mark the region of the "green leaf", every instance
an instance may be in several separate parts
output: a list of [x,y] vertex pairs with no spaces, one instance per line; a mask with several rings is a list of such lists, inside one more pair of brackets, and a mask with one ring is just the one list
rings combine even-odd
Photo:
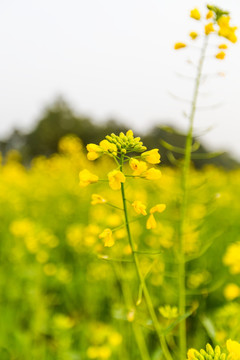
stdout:
[[[181,154],[185,154],[185,148],[177,147],[170,144],[164,140],[160,140],[160,144],[168,150]],[[200,146],[200,144],[199,142],[195,142],[192,146],[191,148],[191,152],[194,152],[198,150]]]
[[216,333],[214,325],[211,319],[206,316],[201,317],[200,319],[210,338],[214,341],[215,341],[216,337]]
[[226,152],[214,152],[212,153],[198,153],[192,154],[191,158],[194,159],[211,159],[219,156],[224,154]]
[[163,140],[160,140],[160,144],[168,150],[178,153],[183,154],[185,154],[185,148],[178,147],[174,146]]
[[162,333],[160,334],[165,336],[172,332],[172,331],[177,325],[190,316],[191,316],[192,312],[193,311],[189,311],[184,314],[180,316],[170,325],[161,332]]
[[[172,331],[177,325],[190,316],[191,316],[192,312],[193,311],[189,311],[187,312],[181,316],[180,316],[166,328],[161,330],[160,334],[161,336],[165,336],[172,332]],[[150,319],[146,322],[147,321],[143,321],[136,319],[137,322],[141,325],[149,329],[150,330],[154,331],[155,330]]]
[[181,163],[181,161],[177,160],[174,156],[172,152],[168,152],[167,155],[168,159],[170,162],[172,164],[176,166],[180,167]]

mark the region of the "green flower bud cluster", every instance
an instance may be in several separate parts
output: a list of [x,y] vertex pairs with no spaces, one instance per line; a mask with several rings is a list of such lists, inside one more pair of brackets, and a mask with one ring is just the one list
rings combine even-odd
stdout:
[[125,154],[129,152],[142,152],[146,150],[148,149],[143,145],[143,144],[140,138],[141,137],[134,137],[133,134],[132,130],[129,130],[125,135],[122,131],[119,135],[115,135],[113,132],[111,135],[106,136],[106,140],[111,143],[115,144],[117,148],[120,153]]
[[202,349],[201,349],[199,353],[198,351],[194,349],[190,349],[188,352],[188,359],[186,360],[226,360],[227,358],[225,353],[222,353],[220,347],[217,345],[214,350],[210,344],[207,344],[206,347],[206,351]]
[[207,7],[209,10],[214,12],[215,16],[215,21],[219,21],[217,20],[220,19],[222,16],[229,15],[229,12],[227,11],[225,11],[215,6],[209,5],[207,5]]

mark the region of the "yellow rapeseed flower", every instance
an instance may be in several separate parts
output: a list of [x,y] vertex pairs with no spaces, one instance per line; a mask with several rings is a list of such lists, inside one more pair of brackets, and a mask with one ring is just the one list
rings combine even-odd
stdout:
[[149,218],[148,219],[146,225],[146,227],[149,231],[149,229],[153,229],[157,227],[157,224],[153,214],[150,214]]
[[229,47],[225,44],[221,44],[217,47],[220,49],[226,49]]
[[134,170],[133,174],[134,176],[138,176],[147,171],[147,165],[144,161],[140,161],[136,159],[132,158],[131,158],[129,162],[129,164],[132,170]]
[[92,183],[96,183],[98,180],[99,179],[97,175],[92,174],[91,172],[86,169],[83,169],[79,174],[80,184],[79,182],[80,187],[85,187]]
[[198,355],[199,355],[199,352],[192,348],[188,350],[187,356],[187,360],[194,360],[196,359],[195,354]]
[[92,194],[92,199],[91,204],[93,205],[105,203],[107,201],[100,195],[96,194]]
[[157,224],[155,218],[153,214],[156,212],[162,213],[166,208],[166,205],[164,204],[158,204],[156,205],[150,209],[150,215],[147,221],[146,226],[147,229],[152,229],[156,228]]
[[115,347],[118,346],[122,343],[122,335],[121,335],[117,332],[111,332],[108,337],[109,341],[110,344]]
[[156,212],[162,213],[166,208],[166,204],[158,204],[156,205],[150,209],[150,214],[152,214]]
[[87,156],[88,160],[95,160],[101,156],[103,152],[103,151],[99,145],[94,144],[90,143],[91,144],[88,144],[86,148],[87,148],[88,152]]
[[198,33],[193,31],[189,33],[189,36],[193,39],[191,40],[195,40],[198,36]]
[[144,216],[147,215],[146,208],[146,206],[140,201],[134,201],[132,204],[133,207],[136,212],[136,213],[144,215]]
[[219,35],[224,37],[233,43],[236,43],[237,41],[237,37],[235,33],[235,32],[237,29],[237,27],[230,27],[228,28],[220,28],[219,33]]
[[191,9],[190,16],[190,17],[196,20],[200,20],[201,19],[201,15],[198,9],[196,8],[192,10]]
[[236,242],[229,245],[225,254],[223,258],[223,262],[225,265],[230,267],[230,273],[235,274],[240,274],[240,242]]
[[228,341],[227,339],[226,345],[229,352],[229,354],[228,358],[232,360],[240,360],[240,343],[236,342],[238,341],[232,341],[230,338]]
[[58,149],[65,154],[73,154],[80,153],[83,147],[81,141],[76,135],[70,134],[69,135],[63,136],[60,140],[58,144]]
[[214,12],[210,10],[209,10],[207,14],[206,15],[206,19],[208,19],[213,18],[214,14]]
[[230,16],[221,16],[218,20],[217,22],[220,28],[229,28]]
[[183,48],[185,48],[187,45],[186,44],[181,42],[177,42],[176,44],[175,42],[174,49],[177,50]]
[[237,29],[237,27],[231,27],[229,24],[230,20],[230,16],[221,16],[218,20],[219,30],[218,35],[224,37],[233,43],[236,43],[237,41],[237,36],[236,36],[235,32]]
[[159,149],[153,149],[142,153],[141,156],[144,160],[151,164],[156,164],[160,163],[160,158]]
[[238,28],[236,27],[233,28],[232,27],[227,37],[227,39],[233,43],[236,43],[237,41],[237,37],[235,33],[235,30]]
[[99,347],[99,358],[105,360],[110,358],[112,354],[112,351],[109,346],[105,345],[103,345]]
[[151,168],[144,173],[144,177],[148,180],[157,180],[161,178],[161,174],[162,175],[160,170],[153,168]]
[[99,144],[102,149],[107,152],[113,153],[115,156],[117,153],[117,146],[113,143],[111,143],[107,140],[105,139],[101,141],[100,144]]
[[224,295],[227,300],[231,301],[240,296],[240,290],[239,286],[235,285],[237,284],[231,283],[227,285],[226,286],[224,289]]
[[207,35],[211,34],[210,33],[215,31],[213,24],[214,23],[207,23],[209,24],[205,25],[205,34]]
[[222,51],[218,53],[218,55],[217,53],[215,57],[218,59],[223,60],[224,59],[226,54],[224,54],[226,53]]
[[161,314],[164,318],[169,319],[173,319],[178,317],[178,308],[175,306],[171,307],[170,305],[166,305],[159,308],[160,315]]
[[113,190],[117,190],[121,189],[121,183],[124,183],[126,179],[124,174],[120,171],[118,170],[114,170],[109,173],[108,172],[109,185]]
[[104,246],[107,247],[111,247],[113,246],[115,242],[113,237],[112,234],[112,230],[108,228],[106,228],[99,236],[99,238],[104,240]]

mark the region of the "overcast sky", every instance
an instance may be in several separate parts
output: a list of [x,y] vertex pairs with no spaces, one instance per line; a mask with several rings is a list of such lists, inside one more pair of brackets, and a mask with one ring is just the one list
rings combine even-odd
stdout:
[[[195,47],[174,51],[173,46],[176,41],[189,41],[188,36],[189,30],[199,30],[200,23],[189,18],[189,12],[194,6],[203,11],[205,2],[198,0],[35,0],[0,0],[0,92],[1,96],[0,111],[0,137],[5,136],[15,127],[26,130],[32,128],[40,116],[42,109],[59,95],[65,97],[77,112],[91,116],[98,121],[114,117],[137,129],[147,129],[154,124],[172,124],[185,130],[187,121],[182,112],[190,110],[188,102],[181,102],[173,98],[172,93],[185,99],[191,98],[192,83],[176,74],[194,75],[194,66],[187,63],[189,59],[195,61],[198,56],[201,39],[197,42]],[[211,131],[201,139],[213,149],[224,149],[229,151],[240,160],[240,69],[240,42],[229,47],[226,59],[222,61],[216,60],[214,56],[219,39],[213,37],[206,61],[204,72],[210,74],[224,72],[226,77],[212,77],[202,85],[199,103],[201,107],[196,118],[196,132],[202,132],[207,128],[212,127]],[[216,0],[215,5],[225,8],[231,12],[233,25],[240,26],[240,0]]]

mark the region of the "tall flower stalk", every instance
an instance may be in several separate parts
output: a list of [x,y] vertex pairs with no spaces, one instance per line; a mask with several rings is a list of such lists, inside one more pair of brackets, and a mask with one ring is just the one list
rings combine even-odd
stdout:
[[[186,263],[185,254],[185,246],[184,242],[187,217],[187,211],[189,192],[190,166],[193,140],[193,130],[199,92],[203,71],[203,67],[206,56],[207,47],[208,45],[209,35],[214,33],[224,37],[233,43],[237,41],[235,33],[236,27],[231,27],[229,24],[230,18],[228,12],[222,10],[216,7],[207,5],[208,11],[205,18],[206,22],[204,28],[204,39],[197,66],[194,89],[191,104],[189,119],[189,126],[186,138],[184,160],[182,170],[181,184],[182,194],[180,209],[179,234],[178,272],[179,296],[179,311],[180,317],[186,313],[186,285],[185,281],[186,275],[186,271],[185,267]],[[179,324],[179,347],[180,359],[185,359],[187,347],[186,321],[185,319]],[[192,18],[198,21],[201,20],[201,15],[198,9],[193,9],[190,14]],[[221,51],[214,56],[218,59],[223,60],[225,57],[225,52]],[[174,48],[177,50],[188,46],[184,43],[176,43]],[[199,34],[193,31],[189,34],[192,40],[196,40]],[[227,44],[220,44],[217,49],[227,49]]]
[[[186,310],[186,299],[185,276],[185,256],[184,235],[186,220],[186,214],[188,201],[189,179],[192,146],[193,140],[193,127],[196,110],[196,106],[199,92],[199,88],[201,80],[202,72],[207,46],[207,36],[205,36],[204,42],[199,60],[197,71],[197,74],[195,82],[195,87],[191,107],[191,111],[189,119],[189,127],[186,139],[185,150],[184,162],[183,166],[181,183],[182,193],[182,198],[180,211],[179,238],[178,276],[179,288],[179,312],[180,316],[185,314]],[[183,358],[186,353],[186,320],[183,320],[179,326],[179,339],[180,353]]]
[[[162,329],[155,311],[153,303],[145,281],[145,278],[142,272],[138,255],[131,232],[128,208],[129,201],[126,197],[125,184],[127,178],[142,178],[148,180],[158,180],[161,176],[160,170],[153,167],[148,168],[148,164],[154,165],[160,163],[160,155],[157,148],[149,151],[143,145],[139,138],[134,138],[133,133],[130,129],[126,134],[120,133],[119,136],[113,134],[106,136],[106,140],[101,141],[99,145],[91,144],[87,146],[89,160],[94,160],[103,155],[108,155],[112,157],[117,165],[116,169],[108,173],[109,186],[114,190],[121,190],[121,195],[125,222],[124,225],[131,250],[133,261],[140,286],[142,290],[147,308],[154,328],[157,334],[165,360],[173,360],[165,339],[165,337],[162,333]],[[149,229],[156,227],[156,221],[153,214],[157,212],[161,213],[166,208],[165,204],[158,204],[151,208],[148,220],[146,226]],[[98,181],[98,177],[84,169],[80,174],[80,185],[85,186]],[[104,242],[105,246],[110,247],[114,245],[113,233],[114,229],[105,229],[99,236]],[[147,216],[146,206],[136,199],[131,205],[137,213],[143,216]],[[144,351],[146,354],[146,348],[139,345],[139,349],[142,359],[147,360],[147,354],[144,359]],[[126,174],[124,170],[124,165],[127,161],[133,174]],[[94,202],[104,203],[101,197],[94,194]],[[142,154],[137,156],[132,155],[133,152]],[[135,335],[139,335],[137,332]]]

